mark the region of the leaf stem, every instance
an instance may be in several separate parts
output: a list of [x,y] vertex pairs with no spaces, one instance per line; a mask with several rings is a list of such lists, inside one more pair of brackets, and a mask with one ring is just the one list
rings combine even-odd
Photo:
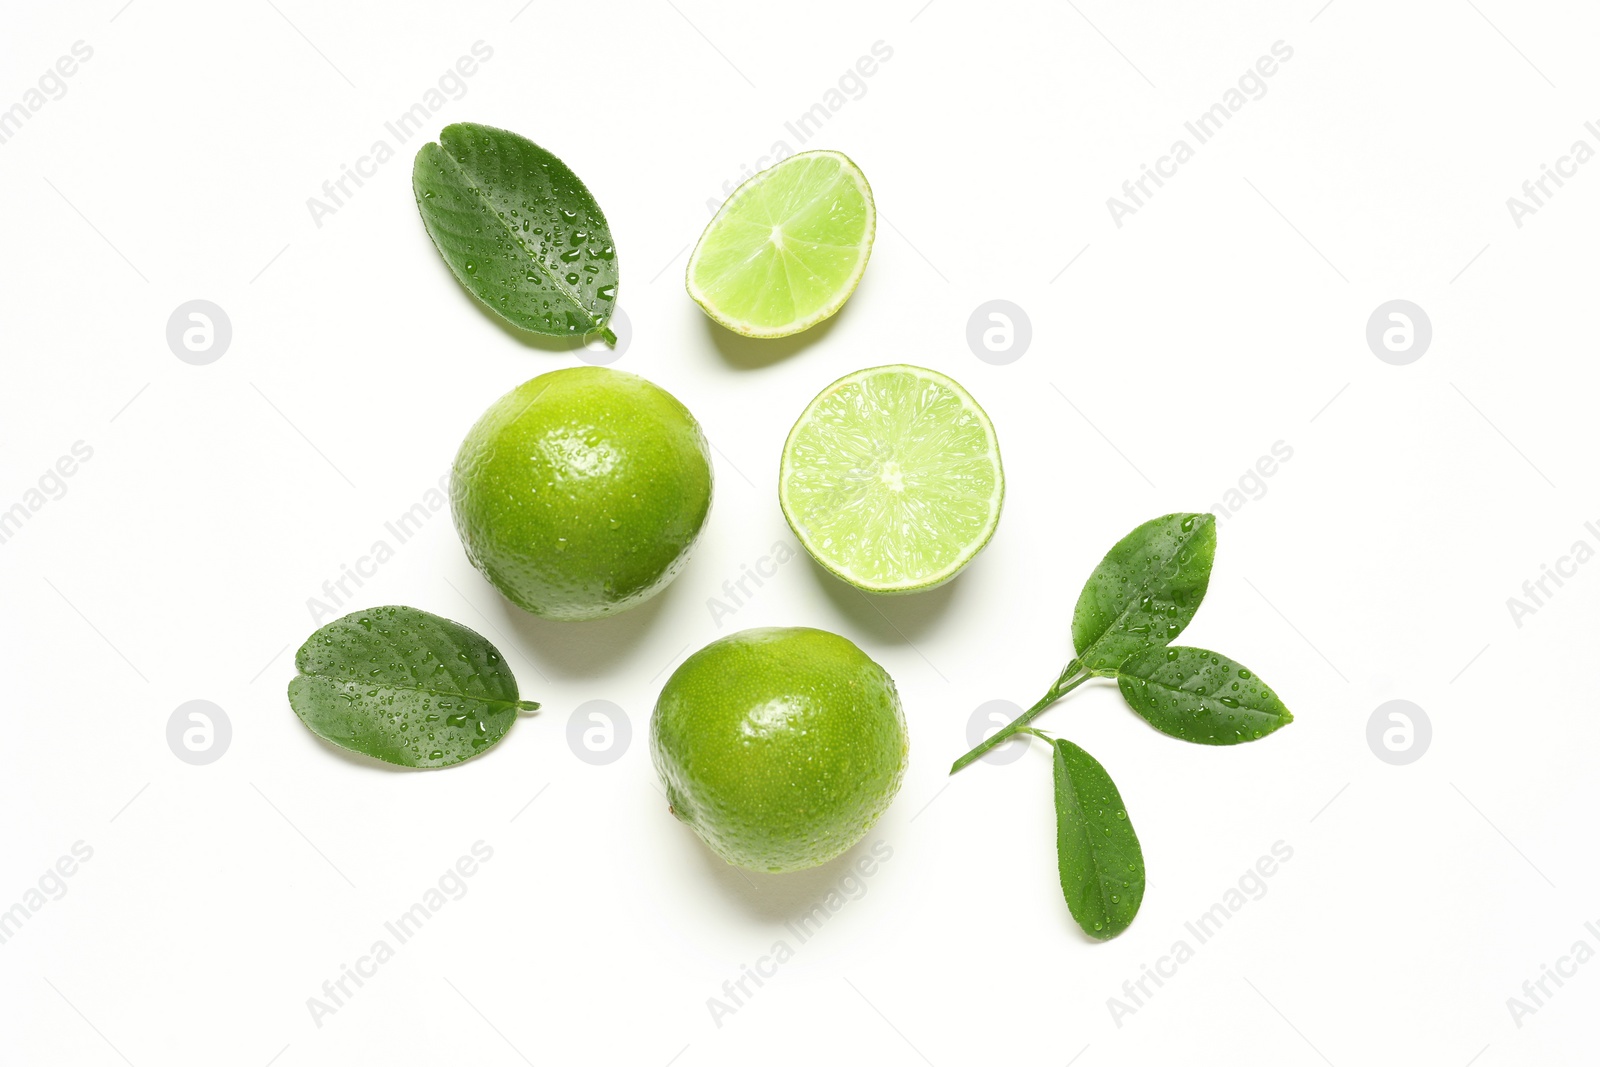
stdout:
[[533,712],[539,710],[541,706],[540,702],[524,700],[519,700],[515,702],[515,708],[520,712]]
[[1027,727],[1030,722],[1059,699],[1095,675],[1075,659],[1063,669],[1061,674],[1046,693],[1031,707],[1015,720],[995,733],[954,762],[949,773],[953,775]]

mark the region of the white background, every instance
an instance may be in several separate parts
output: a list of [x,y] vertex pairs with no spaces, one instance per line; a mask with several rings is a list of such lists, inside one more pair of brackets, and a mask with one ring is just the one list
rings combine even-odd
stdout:
[[[3,510],[81,439],[94,454],[0,551],[7,686],[0,909],[16,903],[80,839],[94,854],[0,951],[0,1060],[14,1064],[677,1063],[1570,1063],[1590,1058],[1600,966],[1584,966],[1518,1027],[1506,1001],[1581,938],[1596,948],[1593,646],[1600,567],[1583,568],[1518,627],[1505,603],[1600,519],[1592,488],[1593,258],[1600,166],[1583,169],[1518,228],[1505,203],[1600,118],[1591,8],[1484,0],[1111,4],[901,2],[340,5],[102,0],[11,9],[0,42],[0,107],[10,107],[78,40],[94,53],[0,150]],[[715,509],[690,566],[662,597],[613,621],[556,625],[520,615],[477,576],[440,513],[342,607],[410,603],[478,628],[506,651],[528,697],[546,702],[485,759],[442,773],[399,773],[341,756],[303,729],[283,697],[314,597],[438,480],[477,414],[520,381],[579,359],[513,337],[458,288],[424,234],[409,191],[411,154],[384,130],[481,39],[494,53],[430,123],[470,120],[516,129],[560,155],[585,179],[613,225],[633,342],[615,366],[650,377],[688,404],[718,449]],[[843,632],[893,673],[906,703],[913,757],[900,797],[870,836],[893,855],[806,944],[783,927],[845,878],[844,864],[777,878],[728,869],[667,814],[644,744],[649,712],[667,670],[719,632],[800,623]],[[1149,863],[1143,911],[1119,940],[1092,944],[1072,923],[1057,884],[1047,755],[945,777],[976,707],[994,699],[1030,704],[1068,656],[1068,615],[1084,578],[1113,541],[1146,517],[1213,506],[1279,440],[1294,454],[1221,529],[1210,595],[1183,640],[1229,653],[1266,677],[1298,719],[1263,743],[1211,750],[1155,734],[1100,682],[1039,722],[1092,750],[1118,781]],[[1003,445],[1009,490],[998,536],[957,582],[923,597],[871,602],[797,558],[718,628],[707,601],[789,534],[775,500],[780,442],[807,397],[857,367],[905,360],[951,373],[989,410]],[[875,188],[880,232],[864,282],[838,319],[795,342],[746,343],[713,327],[681,290],[684,260],[727,182],[754,163],[879,40],[894,53],[810,143],[850,153]],[[1115,226],[1105,204],[1281,39],[1294,56],[1139,212]],[[480,839],[494,858],[320,1028],[307,1002]],[[1397,297],[1426,309],[1435,338],[1418,362],[1393,367],[1367,348],[1368,315]],[[164,338],[171,311],[197,297],[226,309],[234,340],[212,365],[180,363]],[[967,317],[996,297],[1026,309],[1034,336],[1022,359],[994,367],[968,350]],[[192,698],[225,708],[234,736],[219,761],[191,767],[167,747],[167,718]],[[1434,725],[1424,757],[1391,767],[1367,746],[1367,719],[1388,699],[1416,701]],[[626,709],[633,743],[612,765],[583,763],[565,740],[571,710],[595,698]],[[1184,930],[1280,840],[1294,857],[1204,946]],[[306,202],[382,137],[398,153],[318,227]],[[1119,1026],[1107,1002],[1183,938],[1195,955]],[[707,1004],[782,937],[796,954],[718,1026]]]

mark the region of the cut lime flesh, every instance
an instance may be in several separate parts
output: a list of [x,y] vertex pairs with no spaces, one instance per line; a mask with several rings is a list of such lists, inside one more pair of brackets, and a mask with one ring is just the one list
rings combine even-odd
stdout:
[[792,529],[810,554],[831,573],[864,590],[886,594],[929,589],[954,577],[988,543],[1000,519],[1005,482],[997,438],[987,414],[960,385],[939,373],[905,364],[860,370],[832,384],[812,401],[791,431],[784,448],[780,471],[780,504]]
[[842,153],[815,150],[793,156],[750,178],[722,205],[691,254],[687,272],[687,290],[711,318],[733,331],[752,337],[773,338],[798,333],[835,314],[854,291],[869,259],[875,230],[875,213],[871,191],[862,172]]

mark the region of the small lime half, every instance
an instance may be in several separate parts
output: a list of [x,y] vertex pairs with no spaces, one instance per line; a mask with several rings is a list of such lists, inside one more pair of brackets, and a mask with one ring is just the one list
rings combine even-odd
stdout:
[[870,256],[875,230],[875,211],[871,190],[861,170],[845,155],[831,151],[811,151],[792,156],[748,179],[719,209],[692,252],[687,269],[687,291],[712,319],[734,332],[755,338],[777,338],[800,332],[835,314],[855,290]]
[[809,404],[789,434],[782,455],[779,483],[780,505],[793,531],[816,561],[842,580],[871,593],[906,593],[931,588],[955,577],[988,542],[997,527],[1004,497],[1004,479],[997,437],[988,415],[958,383],[934,371],[906,364],[860,370],[829,385]]

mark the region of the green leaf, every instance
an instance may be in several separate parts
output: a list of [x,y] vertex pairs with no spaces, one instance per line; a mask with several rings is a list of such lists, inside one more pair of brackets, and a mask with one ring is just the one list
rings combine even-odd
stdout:
[[541,334],[578,337],[600,330],[612,345],[616,340],[606,326],[614,308],[618,284],[618,263],[607,220],[581,180],[557,157],[518,134],[478,124],[460,123],[445,127],[438,142],[424,145],[416,154],[413,170],[413,191],[427,231],[458,281],[493,312],[521,329]]
[[1058,859],[1062,890],[1073,918],[1088,935],[1101,941],[1117,936],[1130,925],[1139,908],[1145,887],[1145,868],[1140,845],[1117,788],[1101,764],[1079,746],[1063,739],[1053,740]]
[[1080,666],[1091,673],[1109,676],[1130,656],[1147,648],[1164,646],[1174,639],[1191,620],[1205,594],[1215,553],[1215,519],[1209,514],[1174,513],[1143,523],[1117,543],[1093,571],[1077,602],[1071,628]]
[[538,703],[518,700],[518,687],[502,656],[487,640],[464,626],[411,607],[390,606],[355,612],[317,629],[296,653],[297,676],[288,685],[291,708],[314,733],[339,746],[403,767],[449,767],[483,753],[502,738],[521,711],[537,709]]
[[1249,670],[1225,656],[1192,646],[1149,649],[1122,663],[1116,679],[1127,703],[1156,729],[1183,740],[1211,745],[1231,745],[1259,739],[1294,720],[1277,695]]

